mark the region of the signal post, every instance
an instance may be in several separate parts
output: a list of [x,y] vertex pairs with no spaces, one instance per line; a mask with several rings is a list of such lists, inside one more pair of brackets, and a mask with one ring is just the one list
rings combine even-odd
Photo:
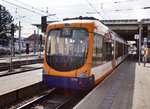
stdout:
[[28,59],[29,49],[29,45],[30,44],[26,43],[26,69],[28,64]]
[[143,26],[143,34],[144,42],[143,40],[144,48],[144,58],[143,56],[144,60],[144,68],[147,60],[147,53],[148,55],[147,51],[148,53],[147,42],[147,38],[148,26]]

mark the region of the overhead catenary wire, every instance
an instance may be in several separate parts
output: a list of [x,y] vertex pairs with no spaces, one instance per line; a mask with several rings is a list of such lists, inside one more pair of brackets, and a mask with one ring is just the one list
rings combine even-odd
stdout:
[[38,13],[32,10],[26,8],[13,3],[7,1],[5,0],[1,0],[7,3],[15,6],[23,9],[34,13],[39,15],[42,16],[43,14]]
[[109,18],[110,18],[104,10],[102,6],[104,4],[102,3],[100,4],[98,0],[94,0],[100,5],[101,5],[101,8],[106,16]]
[[101,18],[106,19],[101,15],[100,14],[94,6],[87,0],[86,0],[88,3],[96,12]]
[[[105,11],[109,12],[110,11],[111,11],[111,15],[112,13],[119,14],[118,12],[124,11],[128,11],[140,9],[145,9],[143,8],[135,8],[137,9],[133,8],[129,8],[125,9],[113,9],[115,10],[111,9],[107,9],[107,11],[105,8]],[[104,2],[102,3],[109,4],[119,5],[123,3],[127,3],[140,2],[140,0],[124,0],[122,1],[108,2]],[[94,1],[98,1],[100,0],[96,0]]]
[[[70,7],[77,7],[75,8],[87,6],[90,4],[81,4],[80,5],[78,4],[79,5],[75,5],[69,6],[71,5],[60,6],[56,6],[53,8],[64,8],[67,7],[65,8]],[[132,1],[130,0],[131,1],[127,0],[126,1],[122,1],[114,2],[105,2],[104,1],[105,5],[114,4],[127,3]],[[101,4],[94,3],[90,3],[93,5],[100,5],[101,7]],[[140,1],[138,0],[133,0],[136,1]],[[52,8],[52,7],[51,6],[51,8]]]
[[41,10],[40,9],[27,4],[22,2],[18,0],[15,0],[15,1],[24,5],[32,8],[33,9],[34,9],[42,13],[48,14],[48,17],[53,16],[58,19],[60,18],[57,17],[53,15],[55,14],[52,14],[48,13],[48,10],[45,11]]
[[[26,17],[27,16],[18,15],[18,11],[16,7],[15,15],[14,19],[16,20],[21,18],[21,21],[25,22],[29,24],[33,23],[31,22],[32,20],[31,19]],[[38,20],[34,20],[34,21],[39,22]],[[24,20],[25,17],[26,20]],[[17,14],[17,15],[16,16],[16,14]]]
[[[22,6],[9,2],[5,0],[1,0],[7,3],[15,6],[23,9],[33,13],[37,14],[41,16],[44,16],[44,14],[39,13],[33,10],[31,10]],[[52,18],[51,18],[49,19],[56,20]]]
[[105,2],[105,4],[116,4],[127,3],[135,1],[141,1],[139,0],[124,0],[120,1],[122,0],[118,1],[120,0],[113,2],[114,1],[109,2]]
[[[109,2],[103,2],[103,5],[104,3],[107,8],[105,8],[105,10],[109,15],[110,16],[121,16],[121,13],[118,13],[114,11],[111,11],[111,12],[107,10],[107,9],[114,10],[112,8],[110,9],[109,6],[110,4],[114,6],[116,8],[122,4],[123,3],[127,3],[128,2],[129,4],[129,0],[119,1],[120,0],[117,1],[113,2],[115,1]],[[109,19],[112,19],[112,17],[109,17]],[[108,5],[108,6],[107,7],[107,5]]]
[[35,9],[41,12],[46,13],[45,11],[39,9],[27,4],[22,2],[18,0],[13,0],[15,1],[22,4],[32,8],[33,9]]
[[[103,5],[102,9],[105,9],[105,13],[110,16],[112,15],[110,14],[121,14],[118,12],[125,11],[135,10],[135,7],[134,9],[130,9],[130,7],[129,7],[126,9],[119,9],[121,8],[116,9],[114,9],[118,7],[117,6],[113,9],[110,9],[109,11],[109,7],[107,8],[106,9]],[[95,2],[93,3],[94,2],[90,2],[90,0],[87,0],[89,1],[88,5],[87,3],[85,4],[79,4],[79,6],[76,5],[76,7],[77,9],[80,5],[81,7],[84,6],[89,6],[90,3],[91,5],[90,6],[95,10],[92,10],[96,12],[94,13],[101,14],[98,9],[100,9],[96,6],[102,6],[101,2],[99,1],[101,0],[94,0],[99,2],[99,4]],[[132,3],[135,1],[141,1],[139,0],[124,0],[122,1],[115,1],[117,2],[112,1],[106,2],[104,0],[103,4],[107,4],[112,3],[112,5],[116,5],[118,4],[119,5],[121,3],[131,2]],[[31,9],[33,6],[31,6],[29,3],[29,5],[26,3],[20,0],[14,0],[17,1],[21,2],[29,6],[32,7],[31,8],[28,8],[26,5],[25,7],[29,9],[32,11],[40,13],[41,14],[43,13],[40,12],[39,12],[35,9],[33,9],[35,10]],[[102,13],[101,17],[104,17],[105,19],[106,16]],[[41,0],[38,0],[34,3],[38,3],[36,2],[40,3]],[[75,5],[75,4],[72,6],[68,6],[70,7],[74,7]],[[146,7],[142,8],[145,9],[149,9]],[[12,2],[12,3],[16,4],[16,2]],[[23,5],[19,5],[23,7],[25,6]],[[59,14],[64,14],[66,13],[62,13],[62,12]],[[4,1],[9,1],[7,0],[1,0]],[[70,14],[75,14],[73,12]],[[78,11],[79,14],[81,11]],[[115,15],[118,16],[120,15]],[[34,7],[35,8],[35,4]],[[42,12],[44,13],[46,12]],[[61,6],[60,7],[61,9]],[[113,11],[115,12],[112,12]]]

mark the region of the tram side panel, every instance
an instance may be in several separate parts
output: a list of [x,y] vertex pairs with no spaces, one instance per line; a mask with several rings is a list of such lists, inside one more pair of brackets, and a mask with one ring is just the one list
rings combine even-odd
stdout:
[[95,84],[97,84],[101,81],[109,74],[113,71],[114,67],[113,52],[113,48],[114,50],[113,45],[114,41],[112,39],[100,34],[94,34],[93,42],[93,46],[92,61],[92,65],[91,74],[94,75],[95,79]]
[[115,51],[116,49],[115,54],[115,66],[117,66],[122,62],[123,58],[123,43],[122,43],[118,41],[116,41]]
[[[91,74],[95,76],[95,84],[97,84],[101,81],[109,74],[114,70],[114,66],[118,66],[127,56],[127,50],[125,42],[117,36],[112,31],[111,36],[113,37],[108,37],[103,35],[97,34],[94,35],[93,42],[93,48],[92,61],[92,65]],[[101,39],[100,41],[98,40]],[[115,40],[116,39],[118,40]]]

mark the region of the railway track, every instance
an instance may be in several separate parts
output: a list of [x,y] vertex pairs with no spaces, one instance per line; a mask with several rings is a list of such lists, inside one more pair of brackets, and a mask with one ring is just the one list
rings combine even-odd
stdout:
[[70,109],[72,108],[82,99],[90,92],[88,91],[81,91],[77,90],[65,89],[59,88],[55,88],[53,89],[47,94],[45,94],[34,100],[30,102],[23,105],[23,106],[16,108],[19,109],[34,109],[43,108],[50,109],[48,108],[53,109]]

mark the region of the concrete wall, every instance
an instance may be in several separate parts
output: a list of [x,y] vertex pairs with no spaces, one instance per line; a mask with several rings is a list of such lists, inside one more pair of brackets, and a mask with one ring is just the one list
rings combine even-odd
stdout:
[[0,109],[1,109],[7,106],[11,103],[18,101],[26,97],[32,96],[36,94],[38,92],[44,88],[46,87],[44,86],[43,86],[41,82],[36,84],[35,84],[31,86],[26,87],[22,89],[17,90],[7,94],[0,96]]

